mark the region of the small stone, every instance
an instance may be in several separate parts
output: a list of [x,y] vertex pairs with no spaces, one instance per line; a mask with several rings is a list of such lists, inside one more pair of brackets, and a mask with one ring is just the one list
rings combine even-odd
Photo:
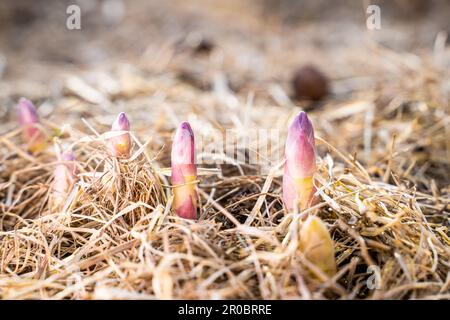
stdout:
[[306,65],[298,69],[295,73],[292,82],[294,97],[298,99],[320,100],[326,96],[329,92],[329,81],[325,74],[321,72],[318,68],[312,65]]

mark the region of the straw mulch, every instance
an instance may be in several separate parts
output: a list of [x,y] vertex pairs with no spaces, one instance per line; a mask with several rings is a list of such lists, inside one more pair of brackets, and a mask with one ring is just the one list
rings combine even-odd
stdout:
[[[101,64],[90,72],[75,72],[65,79],[58,94],[49,94],[45,87],[27,88],[26,93],[39,107],[43,128],[52,138],[52,145],[38,156],[28,154],[22,144],[15,116],[6,117],[0,136],[0,297],[4,299],[217,299],[423,299],[450,299],[450,133],[448,71],[435,64],[430,53],[419,56],[397,53],[372,44],[364,47],[348,59],[364,65],[370,77],[345,79],[345,71],[335,70],[334,93],[319,104],[290,101],[287,83],[265,75],[259,80],[232,60],[221,61],[221,70],[226,70],[229,82],[224,81],[226,74],[205,65],[205,59],[172,41],[157,52],[149,51],[131,65]],[[201,209],[198,221],[183,220],[171,212],[171,193],[168,179],[171,137],[179,122],[189,120],[197,137],[205,135],[208,146],[220,143],[221,135],[208,135],[208,129],[224,130],[234,127],[237,140],[246,138],[249,128],[279,129],[281,140],[271,144],[270,153],[282,152],[287,125],[302,108],[307,108],[315,128],[319,157],[316,177],[320,202],[305,212],[293,213],[284,211],[281,199],[282,162],[263,161],[256,166],[219,154],[202,153],[199,157],[220,159],[222,164],[200,165],[200,188]],[[338,272],[330,279],[308,262],[298,248],[298,233],[304,217],[310,214],[319,215],[326,223],[334,240]],[[48,201],[58,150],[70,146],[76,154],[79,179],[61,210],[51,210]],[[115,116],[125,110],[131,122],[134,145],[132,157],[127,160],[110,158],[105,147],[105,139]],[[19,87],[6,92],[11,106],[23,92]],[[372,290],[366,285],[374,281],[373,267],[379,268],[379,287]],[[271,61],[289,64],[289,59],[279,55]]]

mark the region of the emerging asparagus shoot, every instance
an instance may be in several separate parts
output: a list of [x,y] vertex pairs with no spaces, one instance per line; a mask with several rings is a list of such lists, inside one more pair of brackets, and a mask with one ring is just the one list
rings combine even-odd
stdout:
[[334,243],[326,226],[321,219],[315,216],[309,216],[303,225],[300,231],[299,249],[301,250],[307,259],[327,275],[332,277],[336,272],[336,263],[334,253]]
[[64,203],[68,195],[72,189],[75,182],[77,178],[77,171],[75,163],[75,155],[71,151],[67,151],[62,154],[61,159],[62,163],[58,164],[55,168],[54,173],[54,179],[52,187],[52,208],[57,209],[61,207]]
[[45,135],[39,127],[39,117],[35,107],[31,101],[25,98],[21,98],[19,101],[18,106],[19,123],[22,128],[22,138],[23,142],[27,144],[28,150],[32,153],[37,153],[41,151],[45,148],[47,144]]
[[[109,138],[109,150],[112,155],[117,157],[128,158],[130,157],[131,147],[131,135],[127,132],[123,132],[125,133]],[[125,113],[121,112],[116,119],[112,125],[111,131],[130,131],[130,123]]]
[[313,176],[316,170],[316,154],[314,138],[314,130],[312,125],[305,112],[301,112],[294,120],[289,128],[285,148],[285,161],[283,180],[283,200],[286,207],[289,211],[299,208],[303,210],[307,209],[312,204],[315,191]]
[[183,218],[190,219],[197,219],[197,186],[195,182],[197,179],[197,168],[195,162],[195,144],[193,132],[188,122],[182,122],[178,128],[175,134],[172,147],[171,158],[171,163],[172,173],[171,180],[173,187],[173,192],[174,198],[173,203],[173,207],[177,215]]

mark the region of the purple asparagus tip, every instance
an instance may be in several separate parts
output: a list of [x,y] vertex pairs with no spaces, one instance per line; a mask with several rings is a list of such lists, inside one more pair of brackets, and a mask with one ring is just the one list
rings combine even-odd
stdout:
[[[130,157],[131,147],[131,135],[127,132],[111,138],[109,142],[109,148],[112,155],[119,157],[123,157],[127,158]],[[130,131],[130,123],[125,113],[121,112],[117,117],[112,126],[111,131]]]
[[20,98],[17,108],[18,110],[19,123],[22,128],[22,138],[23,142],[27,144],[28,150],[33,153],[38,152],[44,149],[47,145],[45,135],[38,126],[39,122],[39,117],[37,111],[35,107],[31,101],[25,98]]
[[37,123],[39,122],[39,117],[35,107],[31,101],[27,99],[22,97],[19,101],[18,105],[19,121],[21,125],[27,125]]

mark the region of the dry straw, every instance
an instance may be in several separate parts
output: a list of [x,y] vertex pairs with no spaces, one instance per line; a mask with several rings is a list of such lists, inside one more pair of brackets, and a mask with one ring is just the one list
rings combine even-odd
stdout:
[[[170,298],[331,299],[373,299],[450,298],[449,175],[449,109],[436,82],[443,75],[431,68],[405,64],[409,61],[375,47],[376,53],[389,61],[399,75],[414,74],[415,82],[407,84],[394,77],[380,84],[376,92],[363,92],[346,102],[327,101],[320,109],[309,113],[315,125],[318,159],[316,175],[318,203],[303,212],[285,212],[281,198],[281,163],[249,165],[215,153],[225,163],[198,170],[199,221],[182,219],[172,212],[172,195],[169,178],[171,135],[182,120],[189,120],[197,136],[211,128],[236,128],[237,139],[244,138],[248,127],[278,128],[285,138],[288,124],[298,112],[298,108],[274,105],[270,95],[247,101],[216,84],[211,91],[202,91],[180,80],[155,73],[152,77],[137,69],[105,69],[117,78],[117,89],[113,95],[92,84],[85,83],[82,75],[65,87],[66,94],[51,103],[58,107],[50,119],[42,119],[41,124],[61,149],[70,148],[76,154],[78,179],[60,210],[51,210],[48,203],[55,166],[59,164],[52,147],[36,155],[28,154],[20,143],[20,129],[14,129],[0,135],[0,297],[6,299],[125,299]],[[334,242],[337,272],[330,277],[311,262],[299,248],[299,233],[307,215],[317,215],[326,225]],[[125,110],[133,123],[131,134],[133,146],[130,158],[116,158],[108,152],[107,141],[116,134],[108,129],[119,109]],[[109,103],[110,115],[90,114],[95,106],[85,98],[95,93]],[[157,58],[168,62],[157,70],[174,70],[182,60]],[[137,67],[152,73],[154,66],[138,61]],[[283,148],[284,140],[270,147],[273,153]],[[339,89],[352,91],[352,82],[348,81]],[[209,145],[217,144],[219,137],[209,136]],[[392,101],[386,105],[381,102],[390,97]]]

